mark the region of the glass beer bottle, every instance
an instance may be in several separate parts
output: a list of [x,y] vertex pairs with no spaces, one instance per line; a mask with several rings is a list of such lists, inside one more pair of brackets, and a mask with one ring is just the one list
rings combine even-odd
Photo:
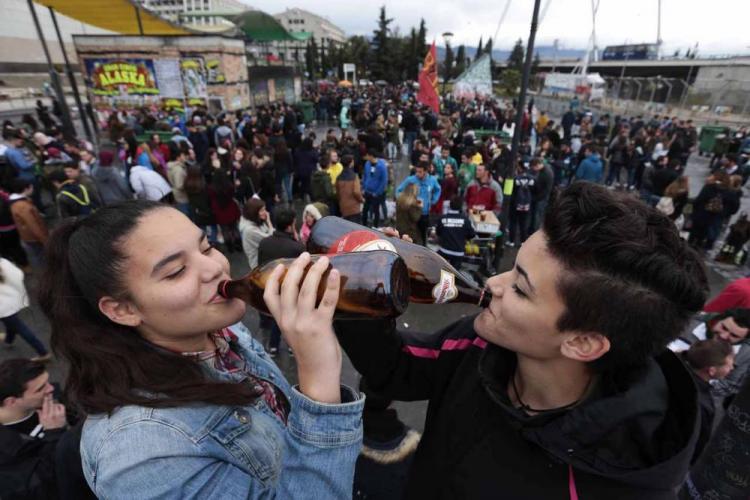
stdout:
[[[328,256],[330,261],[329,266],[322,277],[317,292],[317,302],[321,300],[326,287],[326,280],[331,269],[339,270],[341,278],[340,293],[334,316],[337,319],[364,319],[396,317],[403,313],[408,305],[410,287],[407,268],[401,256],[389,251],[377,251],[366,255],[354,253]],[[263,298],[263,294],[268,278],[278,264],[290,265],[295,259],[278,259],[257,267],[242,279],[221,281],[217,290],[221,296],[227,298],[239,298],[264,314],[270,314]],[[305,277],[310,267],[323,255],[312,255],[311,261],[305,270]],[[286,273],[286,269],[281,278],[282,283]]]
[[387,250],[398,253],[404,260],[408,268],[411,285],[410,301],[415,303],[436,304],[455,302],[471,303],[487,308],[491,299],[490,292],[469,282],[450,264],[442,257],[428,248],[397,238],[387,236],[380,232],[338,217],[326,216],[317,221],[313,227],[307,245],[308,250],[312,253],[322,253],[330,255],[337,255],[343,252],[367,252],[375,250]]

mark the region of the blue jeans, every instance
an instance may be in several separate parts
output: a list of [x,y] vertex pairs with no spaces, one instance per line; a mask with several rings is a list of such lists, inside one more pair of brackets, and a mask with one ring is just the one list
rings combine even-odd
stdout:
[[39,268],[43,266],[45,262],[44,249],[44,244],[37,242],[27,242],[21,241],[21,245],[26,253],[27,256],[30,263],[33,268]]
[[293,199],[292,186],[292,174],[283,175],[281,180],[282,192],[285,194],[287,203],[291,204]]
[[411,155],[413,151],[413,146],[415,141],[417,137],[417,132],[415,132],[405,131],[404,136],[404,141],[407,145],[408,151],[408,157],[411,158]]
[[6,332],[5,344],[9,345],[13,343],[17,333],[22,338],[41,356],[45,356],[48,352],[42,342],[37,338],[33,332],[21,319],[18,314],[13,314],[13,315],[0,319],[5,324]]
[[368,226],[370,221],[370,212],[374,212],[374,222],[373,227],[379,227],[381,214],[381,205],[384,205],[385,201],[385,194],[375,195],[369,193],[365,193],[364,196],[365,199],[362,213],[363,225]]

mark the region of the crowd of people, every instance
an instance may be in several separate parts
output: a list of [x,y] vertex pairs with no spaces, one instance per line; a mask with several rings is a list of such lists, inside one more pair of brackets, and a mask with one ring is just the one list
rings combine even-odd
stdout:
[[[711,250],[738,206],[750,168],[750,134],[742,128],[731,146],[713,159],[702,191],[689,194],[685,167],[698,142],[694,124],[674,117],[595,117],[574,103],[557,122],[531,102],[523,111],[518,161],[510,160],[516,103],[493,99],[445,100],[440,114],[416,102],[414,89],[408,84],[360,89],[306,89],[321,125],[309,128],[300,109],[285,102],[215,115],[202,108],[179,113],[150,107],[102,114],[98,145],[64,135],[48,114],[3,124],[0,172],[0,311],[8,346],[20,335],[39,356],[0,362],[0,494],[3,498],[188,497],[259,498],[263,496],[345,498],[484,498],[503,490],[511,498],[614,497],[671,498],[692,476],[721,413],[743,389],[750,360],[750,284],[736,283],[705,306],[707,283],[699,251]],[[466,243],[477,235],[468,213],[490,212],[504,223],[506,246],[520,247],[513,269],[486,281],[494,300],[487,310],[422,339],[396,329],[392,322],[333,322],[339,284],[336,272],[323,284],[324,258],[302,277],[310,258],[304,247],[316,222],[329,214],[376,228],[387,225],[416,244],[431,245],[457,269],[463,266]],[[217,296],[217,281],[229,278],[229,256],[240,252],[251,269],[279,258],[295,258],[282,283],[279,268],[268,281],[264,297],[273,317],[261,316],[270,341],[262,346],[241,322],[245,304]],[[30,274],[51,328],[53,350],[66,365],[65,398],[48,377],[49,350],[18,314],[29,304],[23,277]],[[390,401],[430,400],[424,436],[402,424]],[[274,362],[283,336],[294,357],[298,385],[292,385]],[[341,348],[363,377],[359,390],[341,385]],[[326,289],[320,304],[310,300],[310,290]]]

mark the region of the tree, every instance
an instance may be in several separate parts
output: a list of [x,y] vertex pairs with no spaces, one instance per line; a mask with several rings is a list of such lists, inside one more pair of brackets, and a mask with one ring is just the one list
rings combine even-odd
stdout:
[[454,70],[452,72],[453,78],[457,77],[465,71],[466,67],[466,60],[465,49],[464,45],[459,45],[456,56],[456,62]]
[[454,56],[453,51],[450,45],[450,43],[446,43],[445,55],[443,65],[443,76],[446,82],[451,77],[454,60]]
[[490,59],[492,60],[492,55],[493,43],[492,38],[489,38],[482,52],[490,55]]
[[480,38],[474,57],[474,60],[478,59],[482,54],[483,38],[481,35]]
[[418,77],[418,68],[420,60],[420,56],[418,50],[419,41],[418,40],[418,34],[416,28],[412,27],[409,35],[408,43],[404,44],[404,58],[406,63],[405,70],[405,78],[411,80],[416,80]]
[[327,72],[330,68],[330,64],[329,59],[330,52],[326,50],[325,46],[323,41],[321,39],[320,52],[320,72],[322,77],[325,78],[327,77]]
[[393,56],[392,45],[389,40],[390,30],[389,26],[394,19],[387,17],[385,6],[381,6],[377,29],[373,33],[373,64],[371,70],[374,78],[392,81],[394,60]]
[[521,72],[515,69],[506,68],[501,75],[500,84],[502,92],[507,96],[512,97],[516,95],[521,84]]
[[306,70],[310,79],[313,80],[315,79],[318,72],[318,50],[314,38],[311,38],[308,42],[305,54],[305,58]]
[[420,21],[419,29],[417,35],[417,43],[416,48],[418,63],[422,63],[421,62],[425,56],[426,58],[427,48],[426,37],[427,31],[425,22],[423,18]]
[[518,39],[515,44],[508,58],[507,63],[507,68],[517,70],[519,73],[522,72],[524,63],[524,49],[523,44],[521,39]]
[[538,52],[535,52],[535,55],[533,61],[532,59],[531,74],[533,75],[537,74],[539,72],[540,62],[540,57]]

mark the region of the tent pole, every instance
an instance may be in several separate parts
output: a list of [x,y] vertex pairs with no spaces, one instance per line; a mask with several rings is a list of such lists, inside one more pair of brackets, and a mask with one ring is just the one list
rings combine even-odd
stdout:
[[54,9],[52,7],[48,7],[51,17],[61,49],[65,64],[68,77],[83,126],[86,137],[91,143],[95,142],[92,136],[87,117],[86,112],[83,106],[75,78],[68,58],[66,49],[64,45]]
[[63,135],[68,139],[73,139],[75,136],[75,131],[59,77],[53,65],[47,44],[42,31],[32,0],[27,0],[39,39],[42,45],[48,65],[48,69],[52,86],[55,92],[62,114]]

